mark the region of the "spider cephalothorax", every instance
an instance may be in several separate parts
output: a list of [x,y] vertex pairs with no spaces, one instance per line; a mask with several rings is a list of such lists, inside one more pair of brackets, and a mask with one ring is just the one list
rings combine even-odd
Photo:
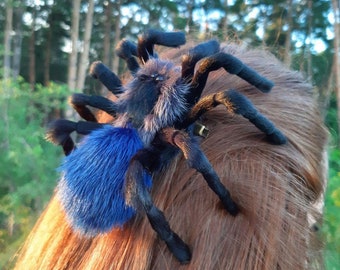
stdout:
[[[171,47],[176,47],[185,43],[184,33],[179,32],[165,32],[149,30],[140,37],[137,45],[127,40],[120,42],[117,47],[117,54],[125,60],[133,78],[124,86],[119,78],[100,62],[95,62],[91,67],[91,74],[102,82],[117,98],[115,102],[100,96],[89,96],[82,94],[74,94],[70,100],[71,104],[85,121],[75,122],[64,120],[57,120],[51,124],[48,136],[53,142],[62,146],[66,155],[61,168],[62,176],[57,189],[57,195],[65,211],[69,222],[74,230],[89,236],[107,232],[116,227],[122,226],[133,217],[138,208],[146,213],[152,227],[166,244],[175,257],[182,263],[190,261],[191,253],[188,247],[180,237],[172,231],[163,213],[155,206],[149,193],[152,183],[151,174],[156,173],[167,164],[178,152],[182,152],[190,167],[201,173],[209,186],[217,195],[225,208],[231,215],[236,215],[239,211],[229,192],[224,186],[201,149],[196,136],[205,134],[204,129],[195,129],[196,122],[202,114],[221,104],[227,107],[228,111],[242,115],[267,135],[268,140],[275,144],[285,144],[286,138],[266,117],[259,113],[250,100],[235,90],[226,90],[200,98],[210,72],[221,68],[244,79],[264,92],[270,91],[273,86],[272,82],[264,78],[233,56],[220,51],[218,41],[211,40],[196,46],[183,56],[182,66],[176,66],[173,62],[158,59],[153,49],[155,44]],[[95,107],[112,115],[115,120],[110,124],[100,124],[87,106]],[[86,136],[77,148],[70,136],[73,131]],[[137,59],[142,63],[141,68]]]
[[[137,71],[134,78],[124,87],[124,91],[121,95],[117,103],[118,107],[117,112],[122,114],[118,116],[119,125],[128,122],[132,124],[134,128],[139,129],[145,145],[148,145],[158,131],[165,127],[173,125],[176,121],[180,120],[185,113],[187,113],[188,107],[185,98],[188,93],[189,89],[188,85],[184,83],[181,77],[181,72],[179,68],[174,66],[174,64],[168,61],[163,61],[156,58],[150,58],[141,69]],[[175,104],[176,109],[173,108]]]

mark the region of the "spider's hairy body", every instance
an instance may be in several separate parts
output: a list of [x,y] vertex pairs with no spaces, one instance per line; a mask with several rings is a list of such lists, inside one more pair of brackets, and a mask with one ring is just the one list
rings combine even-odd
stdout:
[[[245,80],[266,94],[273,87],[273,83],[260,75],[233,56],[220,51],[218,41],[211,40],[196,46],[183,56],[182,66],[177,66],[170,61],[158,59],[153,50],[154,44],[176,47],[185,43],[184,34],[179,32],[163,32],[151,29],[139,38],[138,45],[124,39],[117,47],[117,54],[125,60],[132,75],[132,79],[123,85],[119,78],[100,62],[92,63],[91,74],[98,79],[117,97],[115,102],[100,96],[89,96],[82,94],[73,94],[69,102],[85,121],[74,122],[66,120],[58,120],[52,123],[48,135],[49,140],[63,147],[66,157],[61,167],[61,178],[57,190],[57,194],[72,228],[77,232],[90,236],[107,232],[116,227],[121,227],[139,211],[143,211],[156,233],[166,244],[171,253],[182,263],[188,263],[191,258],[191,252],[188,246],[171,228],[163,212],[154,205],[150,192],[152,182],[151,175],[166,167],[176,154],[181,152],[190,167],[201,173],[205,181],[221,202],[227,212],[233,216],[238,215],[239,209],[228,190],[223,184],[199,145],[198,135],[206,134],[202,128],[196,129],[196,121],[206,112],[219,105],[226,106],[227,112],[239,114],[247,119],[266,135],[267,140],[275,144],[286,144],[286,138],[275,125],[257,110],[249,99],[234,89],[226,90],[200,98],[209,73],[220,68]],[[87,106],[98,108],[112,115],[115,119],[112,123],[100,124]],[[69,134],[74,131],[86,136],[77,148]],[[137,61],[136,56],[141,61],[142,68]]]
[[148,61],[138,72],[133,80],[126,85],[118,103],[117,111],[121,113],[115,122],[115,126],[124,126],[129,123],[138,130],[145,146],[149,146],[156,133],[166,126],[171,126],[182,118],[190,109],[186,103],[185,97],[189,91],[189,86],[182,81],[181,74],[181,69],[177,67],[171,62],[153,58]]
[[[135,212],[132,206],[127,204],[124,195],[124,179],[131,159],[142,147],[149,147],[157,132],[166,127],[171,126],[187,112],[188,108],[184,98],[188,91],[188,85],[184,84],[181,76],[180,69],[168,61],[163,61],[155,58],[149,60],[145,66],[138,71],[135,78],[125,86],[115,109],[118,115],[112,126],[106,124],[103,128],[94,131],[82,141],[79,147],[66,157],[62,166],[63,175],[58,188],[58,194],[65,209],[68,218],[74,229],[88,236],[106,232],[114,227],[121,226],[131,218]],[[149,175],[145,174],[144,181],[146,186],[151,187],[151,180]],[[107,203],[103,200],[97,200],[103,197],[107,199]],[[173,111],[173,107],[179,108]],[[85,182],[84,178],[90,180]]]

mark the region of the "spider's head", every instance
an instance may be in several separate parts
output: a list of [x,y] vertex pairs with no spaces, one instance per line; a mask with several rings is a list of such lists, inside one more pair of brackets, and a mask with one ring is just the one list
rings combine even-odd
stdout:
[[184,98],[188,90],[188,86],[184,84],[181,75],[181,68],[168,61],[161,60],[156,58],[150,58],[143,67],[139,69],[132,81],[125,85],[126,90],[120,99],[124,107],[124,111],[128,113],[130,120],[135,127],[147,131],[156,132],[166,126],[170,126],[184,114],[187,110],[187,105]]
[[136,76],[132,82],[137,86],[133,91],[135,91],[135,95],[139,89],[143,92],[145,92],[145,89],[141,89],[142,88],[150,87],[155,91],[153,92],[157,98],[164,92],[169,92],[169,89],[173,88],[180,83],[181,77],[181,71],[179,67],[175,66],[172,62],[168,61],[161,60],[157,58],[150,58],[146,63],[136,74]]

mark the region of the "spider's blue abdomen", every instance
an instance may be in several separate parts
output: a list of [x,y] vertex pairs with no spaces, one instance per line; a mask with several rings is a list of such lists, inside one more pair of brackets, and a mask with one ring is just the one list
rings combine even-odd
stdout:
[[[106,232],[114,227],[121,226],[133,216],[136,211],[130,206],[126,205],[124,191],[124,186],[125,176],[130,160],[137,151],[143,147],[143,143],[140,139],[136,130],[132,128],[123,128],[107,125],[102,128],[94,131],[84,139],[81,145],[68,156],[64,160],[61,170],[63,174],[58,186],[58,190],[57,194],[65,210],[67,217],[73,228],[77,231],[87,235],[94,235],[100,233]],[[144,181],[146,186],[151,186],[151,177],[145,174]]]

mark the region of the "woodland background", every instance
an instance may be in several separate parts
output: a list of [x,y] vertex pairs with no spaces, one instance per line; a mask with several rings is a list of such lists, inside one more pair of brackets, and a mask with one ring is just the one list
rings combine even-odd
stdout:
[[134,40],[144,29],[152,27],[168,30],[185,30],[190,38],[197,40],[216,37],[223,41],[239,41],[250,46],[261,46],[271,51],[287,65],[304,73],[306,77],[315,87],[314,94],[331,135],[329,146],[329,183],[325,200],[325,217],[319,233],[325,241],[324,253],[326,269],[340,269],[340,138],[339,134],[340,96],[340,29],[339,0],[245,0],[215,0],[211,1],[195,0],[145,0],[141,1],[107,0],[70,1],[66,0],[1,0],[0,5],[0,45],[0,222],[0,269],[10,269],[13,256],[51,196],[58,177],[57,168],[62,157],[61,149],[45,141],[44,136],[46,125],[50,120],[64,115],[68,110],[66,99],[72,92],[101,93],[103,89],[87,76],[88,66],[92,61],[100,59],[119,75],[124,71],[124,66],[114,54],[114,47],[123,36]]

